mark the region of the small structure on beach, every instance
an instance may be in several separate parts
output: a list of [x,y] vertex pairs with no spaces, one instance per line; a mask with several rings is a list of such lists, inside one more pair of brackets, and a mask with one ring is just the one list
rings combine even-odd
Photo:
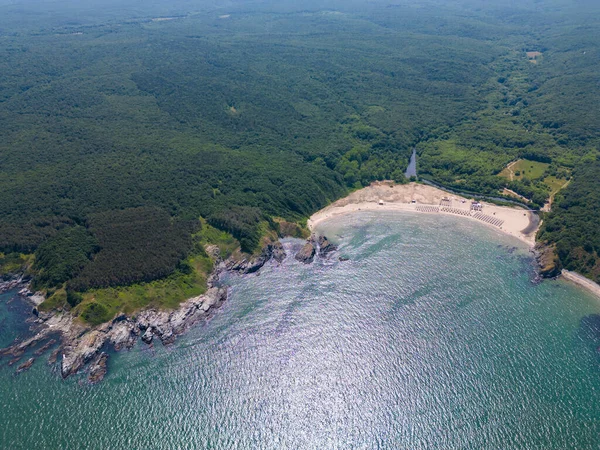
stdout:
[[471,205],[470,209],[474,211],[482,211],[483,207],[483,206],[480,202],[476,201],[473,201],[471,204]]
[[380,199],[378,202],[379,205],[383,206],[384,205],[384,201]]

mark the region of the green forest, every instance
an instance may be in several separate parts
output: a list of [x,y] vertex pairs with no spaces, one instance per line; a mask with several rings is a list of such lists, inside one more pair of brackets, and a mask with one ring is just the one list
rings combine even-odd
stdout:
[[[124,305],[157,303],[171,306],[188,294],[202,292],[212,265],[202,246],[212,242],[230,253],[237,247],[250,254],[259,250],[263,236],[281,232],[280,222],[302,224],[310,214],[357,188],[383,178],[405,183],[404,174],[413,146],[418,150],[420,177],[463,191],[511,197],[506,189],[526,198],[530,207],[537,210],[555,195],[553,211],[545,216],[539,239],[556,246],[562,265],[600,281],[600,225],[597,208],[600,128],[595,109],[600,100],[597,78],[600,49],[600,7],[591,2],[582,9],[565,0],[525,1],[507,8],[498,0],[480,8],[478,1],[359,1],[291,2],[235,1],[225,7],[214,1],[137,2],[30,3],[20,6],[0,0],[0,264],[3,274],[27,266],[34,275],[34,286],[48,291],[47,308],[74,308],[93,323],[108,319]],[[506,177],[507,164],[523,160],[524,173]],[[538,163],[539,170],[527,173],[527,162]]]

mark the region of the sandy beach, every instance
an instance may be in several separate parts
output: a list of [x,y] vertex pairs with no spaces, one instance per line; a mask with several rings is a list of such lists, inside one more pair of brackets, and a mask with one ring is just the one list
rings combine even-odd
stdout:
[[531,247],[535,246],[535,236],[539,227],[538,217],[525,209],[500,206],[481,201],[481,211],[475,211],[471,209],[473,200],[443,191],[431,186],[414,183],[403,185],[396,185],[390,182],[379,182],[355,192],[344,198],[337,201],[311,216],[307,223],[308,227],[312,230],[320,223],[333,217],[358,211],[411,211],[417,214],[427,214],[433,216],[441,214],[446,214],[464,218],[468,220],[474,220],[519,239]]

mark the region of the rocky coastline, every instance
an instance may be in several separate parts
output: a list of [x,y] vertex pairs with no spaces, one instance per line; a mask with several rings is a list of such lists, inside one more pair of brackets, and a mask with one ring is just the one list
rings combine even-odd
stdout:
[[[16,275],[0,282],[0,293],[16,289],[21,297],[26,299],[33,306],[30,320],[39,327],[33,336],[0,351],[0,357],[10,358],[9,365],[15,365],[18,373],[28,370],[36,359],[54,347],[47,362],[52,365],[60,361],[60,373],[64,379],[76,373],[86,372],[89,383],[94,384],[102,381],[108,370],[109,348],[119,351],[132,348],[139,339],[150,347],[159,341],[164,345],[172,344],[177,338],[199,322],[207,320],[227,299],[227,288],[218,285],[222,273],[256,274],[269,260],[279,264],[288,256],[280,241],[267,244],[258,255],[222,260],[217,246],[207,246],[206,251],[215,259],[215,269],[207,281],[208,289],[204,294],[185,300],[177,309],[169,311],[152,308],[146,308],[130,316],[121,313],[111,321],[95,327],[84,324],[68,312],[40,312],[37,307],[44,299],[43,293],[30,291],[31,280],[23,275]],[[325,236],[312,234],[293,257],[302,264],[311,264],[317,258],[327,258],[338,249]],[[560,267],[556,261],[554,249],[539,243],[532,250],[540,278],[554,278],[560,275]],[[30,357],[22,362],[27,352]],[[340,257],[340,262],[347,259]]]
[[557,256],[555,247],[547,245],[547,243],[537,242],[532,251],[535,259],[538,270],[538,273],[541,278],[551,279],[560,276],[562,271],[562,266]]
[[[119,351],[132,348],[139,339],[150,347],[158,340],[164,345],[172,344],[176,338],[198,323],[207,320],[227,299],[227,288],[219,286],[220,275],[225,272],[244,274],[257,273],[270,259],[280,264],[287,256],[283,245],[279,241],[266,245],[259,255],[238,259],[230,258],[223,261],[216,246],[208,246],[206,250],[215,260],[215,269],[207,281],[208,289],[204,294],[185,300],[177,309],[170,311],[153,308],[146,308],[130,316],[121,313],[111,321],[98,326],[85,325],[68,312],[40,312],[37,307],[44,299],[42,293],[30,292],[30,280],[23,276],[17,276],[0,283],[0,293],[19,288],[19,295],[32,303],[32,319],[40,328],[33,336],[0,351],[0,357],[10,358],[10,365],[19,363],[26,353],[35,349],[31,357],[17,367],[17,373],[30,369],[36,358],[58,345],[51,353],[47,363],[54,364],[60,359],[60,373],[63,378],[86,371],[89,383],[94,384],[102,381],[108,370],[109,348]],[[308,259],[298,258],[303,249],[295,257],[306,264],[312,262],[315,255],[325,257],[337,249],[325,237],[312,235],[304,246],[312,246],[312,258]]]

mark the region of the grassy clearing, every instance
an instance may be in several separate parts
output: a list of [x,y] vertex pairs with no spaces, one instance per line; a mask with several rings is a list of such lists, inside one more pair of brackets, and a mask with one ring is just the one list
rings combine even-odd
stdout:
[[185,299],[203,294],[207,290],[206,280],[212,269],[213,264],[209,257],[205,254],[190,257],[182,264],[182,268],[167,278],[147,283],[140,283],[125,287],[99,289],[91,290],[83,294],[83,301],[73,309],[74,313],[79,316],[85,321],[94,325],[107,321],[119,313],[131,314],[144,307],[153,306],[164,309],[174,309]]
[[522,159],[512,163],[503,170],[499,175],[510,180],[522,180],[526,178],[530,180],[535,180],[542,177],[549,166],[549,164],[535,161],[526,160]]
[[310,232],[306,226],[306,218],[303,224],[293,223],[295,222],[289,222],[282,218],[277,217],[273,219],[278,225],[280,236],[287,237],[292,237],[304,239],[308,238],[310,236]]
[[5,254],[0,252],[0,277],[4,277],[4,276],[18,273],[22,273],[26,271],[30,268],[33,263],[34,259],[34,255],[30,254],[12,253]]
[[558,178],[554,176],[548,176],[543,180],[544,184],[548,186],[550,190],[550,195],[553,196],[563,188],[568,182],[566,179],[562,178]]
[[0,278],[9,275],[26,272],[30,268],[33,263],[34,259],[34,255],[26,255],[22,253],[0,253]]
[[38,309],[41,311],[45,311],[60,310],[68,309],[69,306],[67,302],[67,294],[65,288],[59,288],[61,289],[46,291],[46,299],[43,303],[39,305]]
[[534,64],[538,64],[537,63],[540,59],[541,61],[542,53],[538,51],[529,51],[531,52],[526,52],[527,57],[530,62]]
[[238,249],[240,245],[239,241],[235,239],[232,235],[224,231],[222,231],[210,225],[201,217],[201,230],[194,236],[200,246],[211,245],[218,245],[222,259],[226,259]]

